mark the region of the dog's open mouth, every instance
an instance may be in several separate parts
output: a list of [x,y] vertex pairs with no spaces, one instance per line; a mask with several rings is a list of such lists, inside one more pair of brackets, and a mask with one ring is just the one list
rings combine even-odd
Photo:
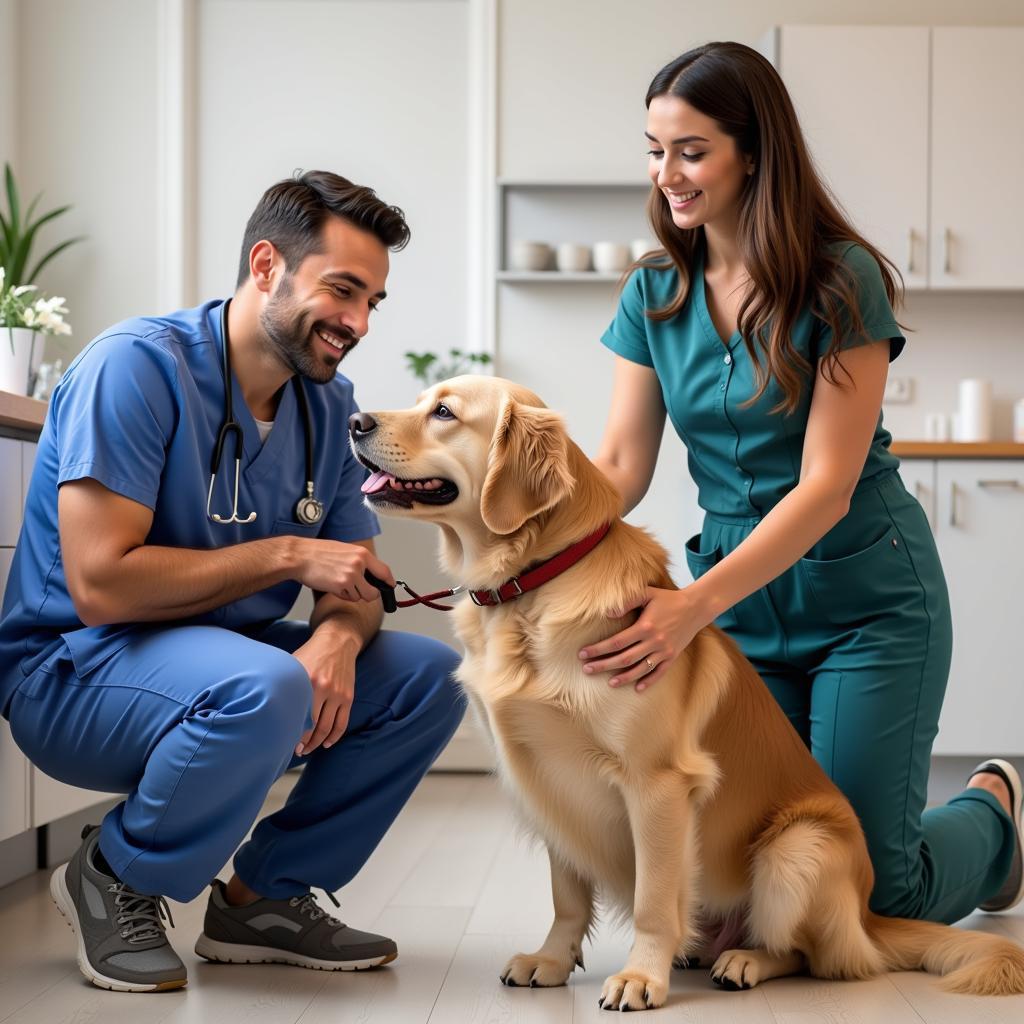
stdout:
[[403,480],[386,471],[382,470],[360,455],[358,460],[371,471],[371,476],[362,484],[361,491],[373,504],[386,502],[408,508],[415,502],[437,505],[449,504],[458,497],[458,489],[453,482],[440,478],[430,478]]

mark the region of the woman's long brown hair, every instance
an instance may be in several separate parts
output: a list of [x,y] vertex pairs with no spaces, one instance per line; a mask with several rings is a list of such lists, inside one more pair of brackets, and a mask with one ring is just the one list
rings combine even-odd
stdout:
[[[673,95],[717,122],[720,129],[734,139],[739,154],[751,157],[755,166],[739,197],[738,245],[752,285],[739,310],[737,326],[755,367],[757,389],[750,402],[757,401],[774,378],[785,396],[773,411],[793,412],[805,385],[813,378],[813,367],[791,344],[791,333],[805,307],[832,329],[832,341],[823,356],[823,375],[837,384],[838,352],[844,338],[865,333],[857,299],[856,281],[842,260],[843,243],[856,243],[868,251],[879,264],[888,300],[894,308],[902,302],[902,278],[895,266],[856,231],[820,177],[808,152],[791,99],[776,69],[759,52],[736,42],[713,42],[689,51],[666,65],[654,78],[645,97],[647,107],[657,97]],[[703,228],[681,229],[675,225],[662,191],[655,185],[647,200],[647,215],[667,257],[664,261],[646,257],[635,266],[676,267],[680,278],[677,292],[667,307],[646,311],[651,320],[671,320],[686,303],[696,261],[706,243]]]

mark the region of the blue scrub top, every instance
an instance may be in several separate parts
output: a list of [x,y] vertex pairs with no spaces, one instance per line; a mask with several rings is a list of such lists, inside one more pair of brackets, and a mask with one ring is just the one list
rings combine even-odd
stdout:
[[[607,347],[628,360],[653,368],[658,376],[668,416],[687,449],[690,474],[698,486],[698,503],[708,513],[754,519],[765,514],[797,484],[813,388],[805,388],[793,414],[770,412],[783,398],[783,391],[773,379],[757,403],[744,405],[755,393],[755,368],[738,331],[725,341],[718,334],[706,303],[703,260],[699,255],[685,304],[672,320],[654,321],[644,311],[664,308],[673,300],[679,283],[676,269],[639,268],[626,282],[614,320],[601,339]],[[857,245],[847,245],[841,257],[853,280],[866,336],[848,336],[839,343],[842,350],[873,340],[890,339],[890,359],[896,359],[905,342],[886,295],[878,264],[868,251]],[[806,308],[797,320],[790,342],[814,367],[831,343],[831,330]],[[891,435],[883,427],[880,414],[862,474],[861,481],[896,470],[899,461],[889,450]]]
[[[316,494],[326,510],[319,524],[305,527],[294,519],[295,504],[305,493],[305,438],[302,415],[291,383],[283,388],[273,428],[263,445],[236,379],[233,383],[234,412],[244,436],[238,507],[242,518],[255,509],[258,518],[251,523],[214,524],[206,515],[211,456],[224,414],[220,319],[222,300],[166,316],[125,321],[102,333],[77,356],[54,391],[39,442],[22,528],[6,590],[0,624],[0,710],[6,715],[10,697],[24,679],[65,641],[81,676],[127,642],[132,625],[83,626],[69,595],[59,543],[57,497],[61,483],[88,477],[154,511],[147,544],[205,550],[283,534],[352,542],[379,534],[377,518],[365,507],[360,487],[367,475],[349,448],[347,420],[357,409],[351,381],[339,374],[325,385],[304,381],[312,421]],[[287,581],[186,621],[240,629],[285,616],[301,590],[299,582]],[[213,493],[212,510],[227,515],[233,505],[234,445],[227,444]]]

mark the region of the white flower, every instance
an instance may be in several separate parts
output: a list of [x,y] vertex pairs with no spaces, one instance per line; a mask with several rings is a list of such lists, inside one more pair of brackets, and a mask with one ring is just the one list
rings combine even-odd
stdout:
[[0,266],[0,293],[2,293],[4,289],[5,277],[5,268],[2,266]]
[[31,291],[37,290],[37,286],[33,285],[21,285],[12,289],[12,295],[16,297]]
[[30,328],[36,326],[36,315],[34,310],[30,307],[25,309],[22,318],[25,326]]

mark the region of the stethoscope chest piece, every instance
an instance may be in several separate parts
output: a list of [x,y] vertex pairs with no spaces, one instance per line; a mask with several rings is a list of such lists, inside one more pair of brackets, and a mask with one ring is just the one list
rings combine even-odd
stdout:
[[298,500],[295,510],[295,518],[300,524],[312,526],[318,524],[323,516],[323,505],[313,494],[313,482],[307,482],[307,494]]

